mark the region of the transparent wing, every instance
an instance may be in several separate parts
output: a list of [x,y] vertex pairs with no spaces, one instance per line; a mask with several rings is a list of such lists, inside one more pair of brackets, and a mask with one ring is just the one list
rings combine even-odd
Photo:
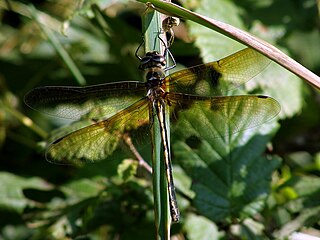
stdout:
[[280,111],[280,105],[276,100],[270,97],[249,95],[241,96],[217,97],[206,97],[189,95],[185,95],[177,93],[168,93],[167,97],[171,105],[171,122],[179,127],[181,131],[186,130],[193,132],[194,136],[198,136],[200,125],[207,129],[201,131],[209,134],[213,138],[225,136],[229,136],[237,132],[258,126],[274,118]]
[[84,87],[62,86],[48,86],[35,88],[25,95],[25,103],[30,107],[41,112],[54,116],[77,120],[81,118],[81,116],[88,114],[90,118],[95,119],[107,118],[113,115],[120,110],[129,106],[133,103],[144,97],[146,92],[144,83],[131,81],[133,82],[120,82],[103,84]]
[[178,92],[203,96],[213,96],[222,95],[231,90],[248,81],[261,72],[270,62],[270,60],[251,48],[246,48],[242,50],[218,61],[200,65],[185,69],[171,74],[164,79],[164,84],[166,87],[167,91],[174,92]]
[[56,140],[48,146],[46,153],[46,157],[48,161],[60,164],[71,164],[78,165],[87,162],[92,162],[104,159],[112,153],[116,148],[124,133],[129,130],[136,129],[149,123],[148,102],[147,98],[144,98],[116,114],[108,119],[83,128],[69,134]]

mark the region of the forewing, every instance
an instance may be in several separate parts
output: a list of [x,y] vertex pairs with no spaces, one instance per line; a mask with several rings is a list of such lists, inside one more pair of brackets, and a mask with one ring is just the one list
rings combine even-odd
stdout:
[[249,95],[241,96],[217,97],[205,97],[179,94],[175,93],[169,93],[167,96],[171,106],[171,122],[182,131],[187,131],[192,135],[200,137],[198,133],[200,132],[209,134],[210,137],[214,138],[218,137],[229,136],[237,132],[258,126],[274,118],[280,111],[280,105],[276,100],[270,97]]
[[25,95],[25,103],[30,107],[41,112],[54,116],[77,120],[86,114],[88,118],[96,120],[99,119],[106,119],[122,109],[124,109],[145,96],[145,88],[144,83],[138,82],[118,82],[114,83],[109,83],[84,87],[62,86],[48,86],[35,88]]
[[185,69],[171,74],[164,79],[164,83],[166,87],[167,91],[204,96],[213,96],[222,95],[229,91],[238,87],[242,84],[248,81],[261,72],[270,62],[270,60],[251,48],[246,48],[242,50],[218,61],[200,65]]
[[46,157],[48,161],[60,164],[71,164],[78,165],[87,162],[92,162],[104,159],[112,153],[116,148],[119,141],[123,137],[123,133],[143,126],[148,124],[148,101],[146,97],[137,102],[106,120],[98,122],[94,124],[76,131],[58,139],[49,145],[46,152]]

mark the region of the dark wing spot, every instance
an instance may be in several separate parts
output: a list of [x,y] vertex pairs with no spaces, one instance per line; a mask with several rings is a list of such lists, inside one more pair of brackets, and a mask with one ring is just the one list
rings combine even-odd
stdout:
[[216,100],[214,99],[211,100],[211,105],[210,109],[213,111],[219,111],[221,109],[221,105],[218,105]]
[[53,145],[58,143],[64,139],[64,137],[60,137],[62,138],[57,139],[53,142],[51,144]]
[[93,118],[90,120],[94,123],[96,123],[100,120],[97,118]]
[[218,87],[219,83],[219,79],[221,75],[221,73],[220,73],[213,68],[209,68],[208,71],[208,78],[209,78],[213,88],[214,88]]
[[262,99],[270,98],[268,96],[260,95],[256,96],[259,98],[264,98]]

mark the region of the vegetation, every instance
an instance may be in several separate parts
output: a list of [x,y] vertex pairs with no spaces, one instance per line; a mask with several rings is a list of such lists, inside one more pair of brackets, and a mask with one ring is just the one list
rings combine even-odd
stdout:
[[[135,1],[120,0],[116,1],[61,1],[38,0],[33,2],[35,9],[28,1],[0,1],[0,103],[0,239],[151,239],[155,236],[151,177],[146,168],[140,167],[126,145],[119,147],[113,155],[102,161],[82,166],[67,166],[51,164],[44,159],[46,141],[89,123],[86,118],[74,123],[37,112],[27,107],[23,101],[24,95],[34,87],[48,85],[88,85],[125,80],[143,80],[143,75],[138,69],[139,62],[134,53],[142,40],[141,16],[145,10],[145,5]],[[172,236],[189,239],[286,239],[293,231],[301,231],[320,236],[320,112],[319,91],[275,63],[271,63],[267,69],[233,93],[266,94],[278,100],[282,109],[276,121],[233,135],[228,141],[206,139],[206,127],[214,127],[214,120],[204,127],[199,122],[197,129],[207,144],[200,144],[198,138],[189,138],[182,127],[173,130],[172,141],[174,176],[182,215],[180,223],[172,225]],[[200,0],[196,1],[178,1],[183,7],[248,31],[280,48],[316,74],[320,76],[319,27],[319,8],[314,1],[267,0],[251,1]],[[242,49],[244,45],[184,19],[175,29],[175,40],[170,50],[178,64],[177,69],[216,60]],[[147,162],[151,163],[149,139],[147,135],[136,147]],[[195,116],[190,115],[190,121],[197,121]]]

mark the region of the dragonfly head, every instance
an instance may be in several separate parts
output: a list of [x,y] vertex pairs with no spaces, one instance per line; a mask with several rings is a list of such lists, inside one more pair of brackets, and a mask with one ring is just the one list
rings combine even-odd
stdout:
[[165,57],[160,54],[159,52],[155,51],[151,52],[148,52],[141,60],[139,67],[139,69],[143,70],[147,70],[153,68],[161,68],[161,69],[165,67],[166,63]]

